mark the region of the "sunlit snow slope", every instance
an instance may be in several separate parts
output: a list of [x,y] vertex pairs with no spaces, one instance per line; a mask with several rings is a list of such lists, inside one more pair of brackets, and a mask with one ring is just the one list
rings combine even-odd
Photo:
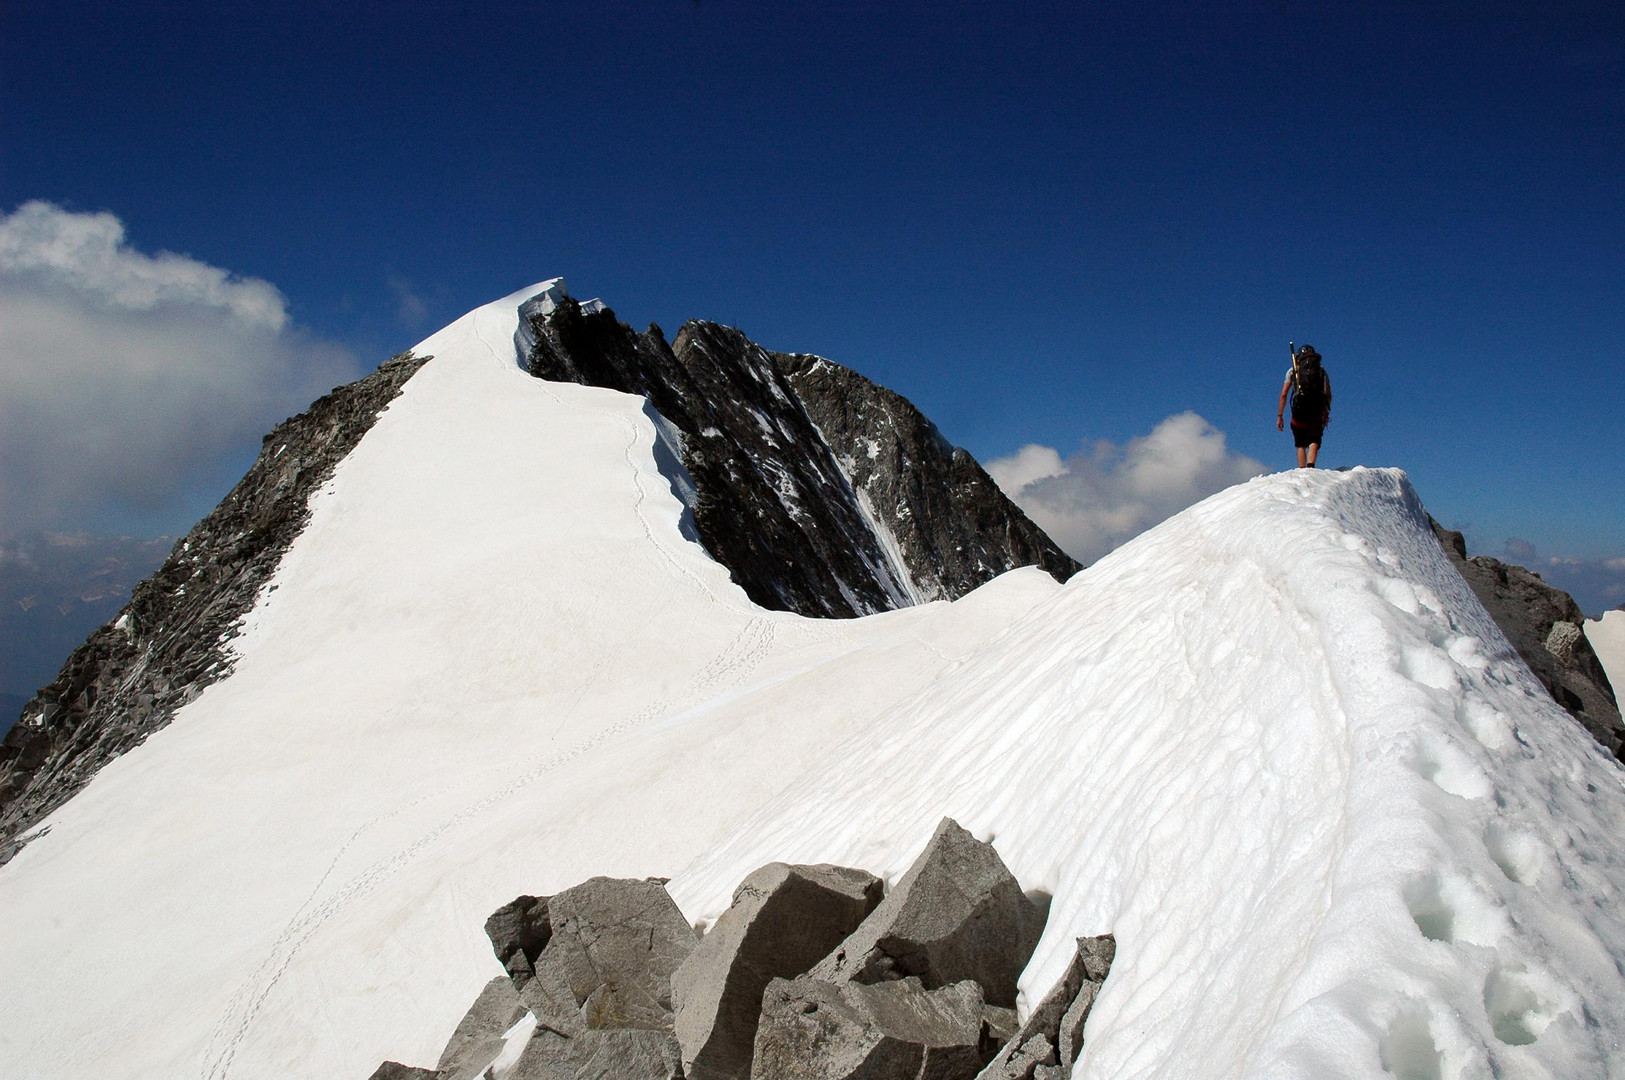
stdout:
[[435,355],[338,470],[248,622],[235,671],[96,778],[0,874],[0,1076],[363,1078],[384,1058],[428,1064],[496,964],[480,927],[490,910],[520,893],[548,894],[592,875],[665,876],[690,918],[714,918],[743,874],[770,859],[844,862],[897,876],[945,814],[992,841],[1025,884],[1055,893],[1049,926],[1023,986],[1039,996],[1065,965],[1075,935],[1115,931],[1119,958],[1090,1022],[1081,1074],[1095,1078],[1624,1076],[1623,775],[1532,679],[1443,556],[1402,473],[1384,470],[1274,475],[1221,493],[1125,547],[1062,588],[1038,570],[1012,572],[964,598],[858,620],[821,621],[757,609],[680,529],[681,506],[656,466],[657,429],[639,398],[528,378],[514,363],[515,308],[540,285],[468,315],[417,348]]
[[1584,629],[1588,639],[1603,666],[1610,683],[1613,687],[1625,687],[1625,610],[1612,610],[1604,613],[1598,620],[1587,620]]

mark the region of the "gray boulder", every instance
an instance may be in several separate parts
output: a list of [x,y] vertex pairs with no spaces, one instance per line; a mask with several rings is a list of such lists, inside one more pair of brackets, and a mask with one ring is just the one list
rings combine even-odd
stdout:
[[749,1077],[763,991],[772,978],[790,978],[804,973],[853,932],[882,900],[883,881],[864,871],[832,866],[773,863],[754,871],[736,890],[730,907],[671,977],[676,1031],[688,1080],[719,1080]]
[[492,913],[485,923],[485,931],[492,944],[494,951],[518,989],[534,975],[534,963],[551,938],[551,926],[548,916],[548,898],[522,895]]
[[863,924],[810,972],[813,977],[833,982],[875,983],[914,976],[929,990],[967,979],[979,982],[988,1003],[1009,1008],[1016,1004],[1017,981],[1036,945],[1043,928],[1044,911],[1025,895],[992,846],[978,841],[951,819],[944,819],[917,861]]
[[979,1075],[978,1080],[1039,1080],[1069,1076],[1083,1046],[1083,1028],[1115,956],[1115,939],[1111,934],[1077,939],[1077,951],[1064,976]]
[[875,984],[830,983],[803,976],[794,980],[774,979],[765,990],[751,1073],[762,1080],[918,1080],[972,1080],[988,1057],[981,988],[969,980],[928,992],[915,977]]
[[677,1041],[670,1033],[645,1030],[588,1030],[575,1037],[565,1037],[554,1032],[538,1030],[511,1070],[506,1073],[505,1080],[679,1080],[683,1075]]
[[510,978],[498,976],[488,983],[457,1027],[440,1056],[436,1069],[437,1080],[476,1080],[500,1054],[505,1044],[504,1035],[527,1011]]
[[437,1071],[433,1070],[409,1066],[392,1061],[385,1061],[367,1080],[437,1080]]
[[670,976],[693,949],[698,937],[659,882],[598,877],[551,897],[545,904],[551,935],[533,963],[533,974],[520,988],[521,999],[536,1015],[540,1026],[566,1037],[597,1029],[640,1029],[670,1031],[672,1024]]

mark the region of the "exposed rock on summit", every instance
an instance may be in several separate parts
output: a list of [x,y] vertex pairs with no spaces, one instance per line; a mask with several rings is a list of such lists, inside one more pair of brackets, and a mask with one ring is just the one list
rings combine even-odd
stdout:
[[821,617],[853,617],[927,600],[956,598],[1011,568],[1036,564],[1063,581],[1080,568],[1008,500],[970,455],[951,446],[907,401],[824,359],[768,352],[731,327],[690,320],[670,345],[657,325],[638,335],[605,307],[590,311],[567,297],[548,294],[522,308],[518,345],[531,374],[643,395],[677,431],[682,466],[694,485],[691,508],[699,539],[750,597],[761,606]]
[[908,399],[838,364],[811,354],[770,354],[835,455],[860,504],[885,543],[901,560],[921,600],[956,598],[1013,566],[1036,565],[1064,582],[1078,568],[1006,498],[988,474],[968,452],[949,443],[936,428]]

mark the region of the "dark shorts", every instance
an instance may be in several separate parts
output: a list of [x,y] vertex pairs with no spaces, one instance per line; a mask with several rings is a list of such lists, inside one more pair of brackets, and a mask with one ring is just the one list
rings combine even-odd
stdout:
[[1310,427],[1300,426],[1298,421],[1293,421],[1290,425],[1294,440],[1295,448],[1305,448],[1313,444],[1319,444],[1322,440],[1324,428],[1320,426]]

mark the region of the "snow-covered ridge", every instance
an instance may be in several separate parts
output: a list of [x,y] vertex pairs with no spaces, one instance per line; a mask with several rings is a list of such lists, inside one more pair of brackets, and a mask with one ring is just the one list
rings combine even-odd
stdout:
[[[519,308],[541,285],[466,316],[417,348],[434,356],[338,468],[242,631],[237,667],[50,818],[51,830],[0,871],[1,1075],[206,1078],[364,1077],[383,1059],[431,1062],[468,1003],[499,967],[480,929],[487,913],[521,893],[549,894],[593,875],[664,876],[690,920],[715,919],[744,874],[770,859],[841,862],[897,875],[944,814],[992,842],[1025,885],[1053,893],[1050,922],[1022,987],[1041,996],[1079,935],[1115,931],[1119,957],[1087,1027],[1086,1078],[1618,1076],[1624,999],[1625,777],[1532,678],[1440,550],[1401,472],[1288,473],[1237,486],[1170,520],[1061,586],[1039,570],[1012,571],[958,600],[838,622],[758,609],[684,533],[684,507],[656,458],[661,436],[639,397],[529,377],[513,363]],[[86,973],[93,973],[96,1022],[85,1023]]]
[[1615,901],[1625,883],[1625,795],[1620,768],[1542,690],[1447,562],[1408,483],[1396,470],[1268,476],[1217,495],[1122,548],[802,777],[670,885],[684,910],[709,913],[726,903],[725,884],[767,859],[847,863],[896,874],[943,813],[993,841],[1022,882],[1054,892],[1049,928],[1022,982],[1031,1001],[1055,980],[1079,935],[1116,932],[1119,960],[1091,1019],[1081,1075],[1100,1078],[1212,1076],[1610,1076],[1625,1063],[1618,1042],[1625,1013],[1625,921]]

